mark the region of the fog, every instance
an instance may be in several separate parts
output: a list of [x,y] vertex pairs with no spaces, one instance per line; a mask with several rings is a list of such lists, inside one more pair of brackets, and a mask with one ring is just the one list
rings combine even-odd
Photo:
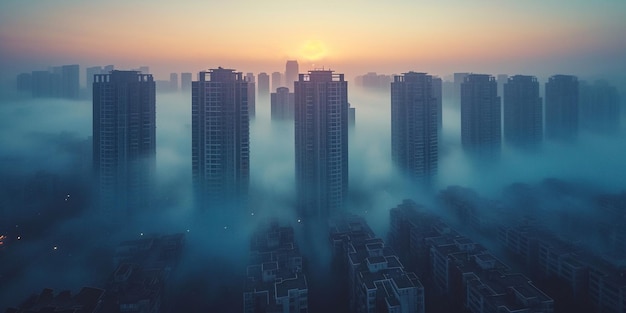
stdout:
[[[91,101],[83,100],[34,99],[26,96],[0,98],[0,232],[10,238],[0,250],[0,309],[17,305],[29,295],[45,288],[77,291],[83,286],[102,286],[113,269],[112,253],[119,242],[156,234],[185,233],[187,243],[173,281],[175,293],[170,304],[207,309],[221,309],[229,301],[240,301],[251,232],[272,221],[295,226],[297,233],[302,230],[295,213],[294,143],[292,122],[270,122],[269,99],[257,99],[256,116],[250,127],[251,143],[250,206],[248,211],[238,213],[238,221],[209,213],[200,214],[193,207],[191,188],[191,95],[182,93],[157,94],[157,141],[156,204],[153,212],[142,213],[125,222],[112,225],[101,221],[94,209],[90,184],[91,150]],[[438,212],[436,197],[440,191],[454,185],[471,188],[485,198],[500,199],[504,188],[515,183],[536,186],[546,179],[551,178],[579,186],[592,194],[621,192],[626,189],[626,151],[624,143],[626,129],[623,117],[619,134],[606,137],[582,131],[576,143],[568,145],[545,142],[539,152],[531,154],[503,145],[501,160],[491,164],[483,164],[467,158],[460,146],[460,112],[450,100],[444,100],[444,119],[440,147],[439,175],[432,188],[419,188],[404,179],[391,164],[390,121],[390,98],[388,93],[374,93],[350,86],[348,100],[356,110],[356,125],[349,138],[349,193],[346,210],[363,215],[377,234],[384,239],[389,223],[389,210],[408,197]],[[299,234],[301,250],[311,263],[322,264],[328,257],[325,247],[327,233],[316,234],[318,238],[306,240],[309,233]],[[561,209],[568,203],[558,203],[561,199],[543,195],[541,207]]]

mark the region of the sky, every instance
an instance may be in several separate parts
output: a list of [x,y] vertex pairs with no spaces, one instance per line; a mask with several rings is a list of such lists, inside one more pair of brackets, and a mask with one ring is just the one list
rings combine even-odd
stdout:
[[101,1],[58,0],[54,1],[0,1],[0,63],[5,72],[10,74],[39,69],[54,65],[79,63],[83,66],[115,64],[117,68],[135,68],[141,65],[149,65],[152,72],[165,78],[169,72],[196,71],[221,66],[254,72],[283,70],[286,59],[298,59],[301,71],[313,68],[324,67],[355,75],[371,71],[389,74],[416,70],[443,75],[455,72],[484,72],[546,76],[557,73],[597,76],[623,75],[626,71],[626,2],[619,0],[590,1],[570,0],[538,1],[415,1],[355,1],[282,1],[194,1],[174,2],[165,0]]

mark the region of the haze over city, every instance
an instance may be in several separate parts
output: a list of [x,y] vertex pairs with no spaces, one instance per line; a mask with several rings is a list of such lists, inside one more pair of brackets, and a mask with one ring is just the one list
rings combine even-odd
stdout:
[[[62,0],[50,2],[0,2],[0,265],[0,310],[37,313],[48,305],[60,309],[79,304],[89,312],[386,312],[489,312],[489,306],[545,312],[626,312],[626,164],[626,57],[626,1],[549,1],[315,1],[189,1],[177,4],[169,1],[122,1],[92,2]],[[443,278],[438,258],[447,259]],[[488,303],[481,309],[472,299]]]

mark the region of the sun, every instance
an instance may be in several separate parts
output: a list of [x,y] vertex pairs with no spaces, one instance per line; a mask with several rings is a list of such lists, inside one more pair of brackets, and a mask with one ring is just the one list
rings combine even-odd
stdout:
[[300,55],[305,59],[310,61],[314,61],[318,60],[322,58],[326,55],[327,51],[326,47],[321,41],[317,40],[308,40],[301,45],[300,51]]

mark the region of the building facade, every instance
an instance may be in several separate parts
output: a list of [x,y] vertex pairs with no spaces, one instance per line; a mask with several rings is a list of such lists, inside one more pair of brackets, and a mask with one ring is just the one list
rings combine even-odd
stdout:
[[192,73],[184,72],[185,73],[181,73],[181,90],[185,92],[190,91],[191,89]]
[[257,77],[258,83],[258,95],[260,100],[263,99],[261,100],[267,101],[268,98],[270,94],[270,84],[269,75],[264,72],[260,72]]
[[246,73],[246,74],[245,78],[248,84],[248,111],[249,117],[250,119],[254,119],[256,112],[256,84],[255,77],[253,73]]
[[280,87],[284,87],[283,80],[283,74],[279,72],[273,72],[271,75],[271,84],[272,82],[271,90],[274,91],[278,88]]
[[492,160],[500,157],[501,146],[501,115],[500,98],[497,94],[497,84],[494,77],[486,74],[469,74],[464,78],[464,82],[461,85],[461,138],[463,149],[472,156],[485,160]]
[[221,68],[200,72],[197,81],[192,82],[192,169],[194,196],[197,208],[204,210],[208,209],[212,210],[217,209],[223,212],[229,208],[245,205],[249,183],[249,167],[250,157],[248,101],[248,85],[241,73],[230,69]]
[[286,62],[285,77],[285,86],[291,90],[293,90],[295,81],[298,80],[299,68],[299,66],[297,60],[289,60]]
[[295,84],[295,166],[296,182],[299,216],[323,219],[336,213],[342,208],[348,187],[348,115],[347,84],[343,74],[335,74],[330,70],[315,70],[308,73],[299,75],[299,79]]
[[539,84],[535,76],[516,75],[506,79],[508,81],[503,85],[504,95],[503,113],[504,119],[504,135],[505,141],[509,144],[519,148],[528,149],[537,148],[541,143],[543,139],[543,111],[542,100],[539,94]]
[[409,72],[395,77],[391,85],[391,125],[392,159],[394,163],[402,172],[412,179],[426,182],[436,175],[438,166],[438,113],[437,100],[433,94],[432,76],[423,73]]
[[581,129],[604,134],[614,134],[619,131],[621,118],[620,107],[620,98],[618,89],[604,80],[599,80],[592,83],[580,82],[579,89],[580,125]]
[[93,87],[93,165],[96,176],[100,207],[106,217],[114,218],[127,216],[150,207],[150,198],[155,169],[156,145],[155,85],[152,75],[131,71],[115,71],[108,74],[98,74],[94,76]]
[[271,120],[293,120],[294,116],[294,93],[289,93],[289,88],[285,87],[278,87],[275,93],[271,93]]
[[579,110],[578,106],[579,88],[578,80],[576,76],[566,75],[556,75],[549,78],[545,86],[545,134],[546,140],[569,142],[573,141],[577,138],[579,126],[578,120]]

